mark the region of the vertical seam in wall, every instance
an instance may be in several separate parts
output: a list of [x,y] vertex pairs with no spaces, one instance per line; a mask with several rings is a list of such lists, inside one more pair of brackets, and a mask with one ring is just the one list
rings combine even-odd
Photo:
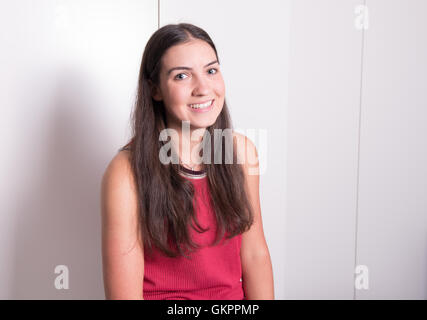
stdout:
[[158,8],[158,30],[160,27],[160,0],[157,1],[158,6],[157,10]]
[[[365,29],[363,26],[362,30],[361,45],[361,65],[360,80],[359,103],[359,117],[358,138],[357,161],[357,174],[356,197],[356,202],[355,225],[355,241],[354,258],[353,281],[353,289],[354,291],[353,296],[353,300],[356,300],[355,272],[357,266],[358,232],[358,215],[359,193],[360,169],[360,145],[361,129],[362,101],[363,79],[364,45],[364,41]],[[366,8],[367,0],[364,0],[363,3]]]

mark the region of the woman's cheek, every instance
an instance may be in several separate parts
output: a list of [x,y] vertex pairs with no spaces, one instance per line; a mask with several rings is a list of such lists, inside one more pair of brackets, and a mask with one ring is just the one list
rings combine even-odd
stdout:
[[217,87],[217,91],[219,96],[223,97],[225,94],[225,84],[222,78],[222,77],[218,80]]
[[181,87],[182,88],[174,88],[174,89],[171,93],[171,98],[172,98],[175,105],[187,104],[188,97],[185,89]]

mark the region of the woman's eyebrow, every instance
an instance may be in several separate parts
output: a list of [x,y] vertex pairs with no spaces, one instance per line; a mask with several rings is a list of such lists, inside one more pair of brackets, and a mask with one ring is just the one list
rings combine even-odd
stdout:
[[[167,75],[169,75],[172,71],[177,70],[183,69],[184,70],[192,70],[192,68],[183,66],[177,66],[179,67],[174,67],[168,70]],[[219,63],[218,60],[214,60],[216,61],[213,61],[204,66],[204,68],[213,64],[218,63]]]

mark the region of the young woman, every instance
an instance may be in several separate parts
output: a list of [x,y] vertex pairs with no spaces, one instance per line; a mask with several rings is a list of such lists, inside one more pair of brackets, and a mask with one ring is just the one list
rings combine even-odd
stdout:
[[[155,32],[148,41],[142,59],[139,77],[138,92],[132,119],[132,140],[113,157],[103,176],[101,197],[102,209],[102,243],[104,286],[107,299],[200,299],[274,299],[273,276],[269,252],[263,232],[259,196],[259,177],[251,155],[257,156],[254,144],[244,136],[233,131],[225,96],[225,89],[215,45],[205,31],[193,25],[181,23],[176,25],[166,25]],[[226,160],[231,154],[224,149],[229,141],[226,134],[215,144],[215,131],[231,132],[232,162]],[[165,131],[174,133],[164,138]]]

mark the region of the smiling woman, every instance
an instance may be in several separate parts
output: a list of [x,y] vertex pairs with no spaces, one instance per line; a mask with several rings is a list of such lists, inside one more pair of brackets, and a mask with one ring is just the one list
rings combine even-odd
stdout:
[[[113,159],[105,172],[102,183],[103,263],[105,292],[107,299],[274,299],[273,276],[270,258],[263,232],[259,202],[258,177],[248,174],[248,165],[236,159],[248,159],[248,154],[256,154],[255,146],[249,139],[231,130],[233,164],[225,163],[224,142],[212,144],[206,137],[214,136],[214,130],[233,129],[225,97],[225,89],[216,48],[208,34],[197,26],[183,24],[166,25],[155,32],[146,45],[140,69],[137,100],[133,111],[132,138]],[[171,152],[179,159],[179,163],[165,163],[159,160],[159,152],[166,143],[172,144]],[[194,150],[210,150],[202,163],[195,164],[192,155]],[[159,138],[164,129],[172,129],[178,134],[170,136],[169,142]],[[183,123],[189,123],[189,132],[185,132]],[[215,161],[219,151],[222,162]]]
[[[162,59],[162,70],[159,77],[159,83],[156,85],[151,82],[153,89],[153,99],[162,102],[165,108],[166,122],[169,128],[177,129],[181,127],[181,121],[185,120],[190,121],[191,128],[205,128],[214,124],[224,106],[225,87],[215,50],[206,41],[198,39],[191,39],[193,40],[172,47],[166,50]],[[206,60],[211,62],[206,64]]]

